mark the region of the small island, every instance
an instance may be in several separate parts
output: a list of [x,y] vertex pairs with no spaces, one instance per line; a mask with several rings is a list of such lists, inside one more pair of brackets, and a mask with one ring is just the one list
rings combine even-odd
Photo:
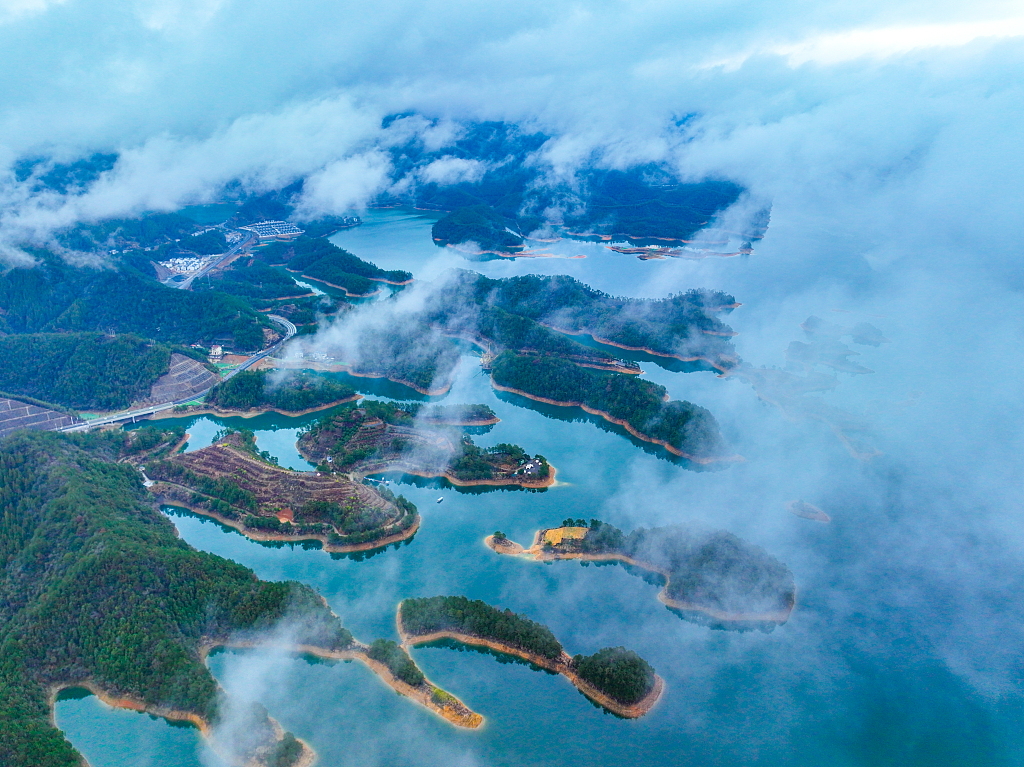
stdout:
[[571,559],[600,562],[621,562],[662,576],[664,583],[658,599],[681,616],[723,628],[755,628],[769,630],[786,622],[795,606],[796,590],[792,574],[786,566],[759,547],[752,545],[725,531],[699,530],[680,525],[650,529],[640,528],[628,534],[600,520],[565,519],[560,527],[538,530],[531,546],[526,549],[510,541],[499,531],[485,539],[486,545],[499,554],[525,557],[541,562]]
[[[542,455],[530,456],[520,446],[502,443],[490,448],[477,447],[469,435],[453,429],[438,427],[449,414],[463,420],[469,411],[439,410],[434,406],[407,409],[386,402],[364,401],[361,405],[327,416],[309,428],[298,440],[298,451],[308,460],[317,464],[319,472],[340,472],[358,476],[394,471],[430,478],[442,477],[457,486],[517,486],[527,488],[543,488],[554,484],[556,471]],[[476,410],[481,416],[493,411]]]
[[470,646],[482,647],[523,659],[535,665],[564,676],[584,695],[599,705],[624,718],[637,718],[649,712],[663,693],[664,683],[649,664],[634,652],[621,647],[605,648],[590,656],[569,655],[548,628],[521,615],[461,596],[438,596],[430,598],[406,599],[399,605],[397,617],[398,630],[405,646],[410,647],[448,639]]
[[438,246],[464,246],[475,245],[481,254],[492,254],[502,256],[518,255],[524,249],[524,237],[521,233],[513,232],[509,225],[516,225],[516,222],[508,220],[489,205],[481,204],[456,209],[436,221],[432,227],[432,237]]
[[[225,761],[257,767],[307,767],[316,759],[312,749],[279,726],[260,705],[243,711],[226,697],[204,662],[213,647],[255,647],[278,641],[286,624],[289,644],[280,649],[335,660],[360,660],[393,688],[459,727],[479,727],[483,720],[448,693],[431,684],[394,642],[380,639],[368,645],[358,642],[314,590],[298,582],[265,582],[243,565],[194,549],[179,538],[171,520],[159,513],[128,458],[159,453],[174,446],[180,432],[139,431],[66,435],[49,432],[21,432],[0,443],[0,535],[5,566],[0,575],[0,719],[5,723],[0,761],[12,767],[81,767],[83,759],[53,723],[53,705],[62,690],[88,690],[110,704],[197,726]],[[221,738],[217,725],[227,717],[243,723],[235,731],[244,737]]]
[[163,503],[180,506],[213,518],[255,540],[294,542],[317,539],[328,552],[349,552],[373,549],[410,538],[419,527],[419,516],[413,504],[384,487],[373,488],[345,477],[317,472],[301,472],[279,468],[267,453],[258,452],[251,432],[224,430],[213,445],[190,453],[173,455],[165,460],[146,461],[145,472],[155,483],[148,489]]

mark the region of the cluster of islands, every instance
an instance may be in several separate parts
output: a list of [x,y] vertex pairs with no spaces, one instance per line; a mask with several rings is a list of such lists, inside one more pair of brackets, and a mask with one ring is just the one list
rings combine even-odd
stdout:
[[[457,486],[544,490],[558,483],[556,466],[529,445],[473,441],[500,421],[488,405],[369,400],[337,372],[385,379],[425,397],[445,396],[468,349],[503,400],[525,408],[537,403],[581,411],[670,461],[723,468],[736,460],[711,412],[644,378],[641,362],[680,372],[753,375],[735,352],[724,316],[740,306],[733,295],[700,289],[644,300],[608,295],[570,277],[529,275],[497,279],[455,269],[426,285],[405,271],[383,269],[331,243],[326,236],[359,220],[330,216],[271,242],[237,237],[295,213],[284,191],[246,199],[225,223],[208,226],[169,212],[74,226],[57,237],[62,249],[110,254],[104,266],[73,265],[52,248],[28,248],[36,264],[0,273],[0,357],[13,363],[0,367],[0,763],[13,767],[73,767],[84,762],[53,722],[54,702],[70,690],[86,689],[110,703],[198,726],[217,752],[246,767],[309,767],[316,754],[257,705],[245,712],[242,740],[220,741],[229,701],[205,663],[215,648],[265,646],[287,624],[290,652],[334,662],[360,661],[395,691],[459,728],[479,729],[485,717],[426,677],[409,651],[424,645],[482,649],[560,675],[590,701],[621,718],[643,717],[657,705],[666,684],[645,659],[625,646],[572,655],[547,627],[513,611],[455,594],[402,599],[395,607],[397,638],[356,639],[317,591],[300,583],[263,581],[241,564],[191,548],[159,506],[186,508],[259,541],[304,542],[332,553],[369,551],[413,540],[423,520],[414,504],[378,479],[385,474],[413,475]],[[676,256],[742,190],[728,183],[681,184],[656,168],[592,173],[587,181],[596,206],[549,231],[521,211],[551,206],[566,189],[545,198],[521,163],[509,163],[476,181],[444,187],[424,183],[410,204],[443,212],[431,233],[438,245],[474,246],[497,257],[530,255],[527,242],[573,235],[610,243],[625,235],[642,257]],[[624,532],[600,520],[569,519],[538,532],[526,548],[497,532],[485,542],[495,553],[538,561],[613,562],[660,584],[659,600],[682,617],[719,628],[769,630],[787,621],[797,598],[792,573],[770,554],[726,532],[678,526]],[[274,411],[288,417],[323,412],[298,435],[296,450],[313,466],[304,472],[283,467],[246,429],[226,428],[208,446],[186,451],[187,427],[162,425],[120,430],[120,424],[153,415],[247,417]],[[524,157],[547,138],[484,123],[457,140],[465,152]],[[405,291],[418,291],[419,308],[396,323],[363,323],[359,356],[331,348],[328,330],[365,315],[389,316]],[[848,364],[826,326],[817,324],[818,340],[789,349],[793,365]],[[216,266],[186,277],[168,268],[200,254]],[[395,154],[394,167],[412,172],[432,156]],[[764,233],[760,223],[740,237],[742,253]],[[819,508],[795,501],[792,513],[816,520]],[[855,337],[878,341],[869,328],[857,327]]]

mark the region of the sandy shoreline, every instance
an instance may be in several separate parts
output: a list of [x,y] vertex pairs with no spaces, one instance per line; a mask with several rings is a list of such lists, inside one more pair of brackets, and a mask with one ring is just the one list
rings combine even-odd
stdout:
[[[301,543],[305,541],[319,541],[324,551],[330,553],[350,553],[378,549],[411,538],[419,529],[422,519],[418,512],[412,525],[407,529],[379,539],[358,544],[329,544],[327,535],[313,534],[301,534],[290,535],[250,530],[237,521],[223,516],[211,510],[195,506],[182,501],[165,497],[156,489],[162,484],[177,487],[183,487],[164,482],[158,482],[148,489],[156,496],[157,502],[163,505],[180,507],[209,518],[234,529],[245,537],[258,542],[274,542]],[[194,492],[184,488],[189,493]]]
[[666,582],[657,595],[658,600],[670,608],[686,612],[698,613],[718,621],[729,623],[762,623],[780,625],[788,620],[796,604],[796,594],[795,589],[792,601],[787,608],[769,612],[757,613],[730,612],[707,606],[675,600],[667,595],[671,576],[667,571],[652,564],[617,553],[607,553],[597,554],[544,552],[541,542],[544,529],[535,532],[533,544],[528,550],[517,544],[513,547],[496,545],[491,535],[485,539],[485,544],[496,553],[530,559],[534,561],[543,562],[566,560],[575,560],[599,562],[621,562],[661,575]]
[[742,456],[737,455],[718,457],[700,457],[686,453],[664,441],[643,434],[630,425],[627,421],[616,418],[606,412],[591,408],[582,403],[560,401],[531,394],[524,391],[502,386],[491,379],[492,386],[498,390],[523,396],[529,399],[547,404],[566,407],[578,407],[591,414],[600,416],[605,420],[623,427],[633,436],[643,441],[659,445],[675,455],[682,457],[692,462],[704,465],[721,462],[741,462],[745,460]]
[[536,665],[563,676],[588,698],[603,707],[624,718],[637,718],[646,714],[654,707],[664,690],[665,685],[661,677],[655,675],[655,682],[650,692],[640,701],[634,704],[622,704],[599,690],[578,676],[571,667],[571,658],[564,650],[558,659],[552,660],[501,642],[476,636],[453,631],[441,631],[423,635],[410,636],[405,632],[401,622],[401,611],[399,607],[397,619],[399,633],[403,646],[407,648],[444,639],[450,639],[470,646],[485,647],[507,655],[518,657]]

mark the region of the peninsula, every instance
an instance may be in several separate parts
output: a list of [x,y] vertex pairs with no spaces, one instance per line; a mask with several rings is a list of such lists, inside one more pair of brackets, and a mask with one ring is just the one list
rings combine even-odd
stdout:
[[[459,726],[476,727],[483,719],[429,683],[408,657],[399,658],[385,639],[366,646],[356,641],[315,591],[299,582],[262,582],[247,567],[188,546],[144,491],[138,470],[119,461],[129,440],[123,431],[70,436],[47,432],[20,432],[0,443],[0,697],[0,721],[4,722],[0,761],[6,767],[80,767],[84,761],[53,723],[52,707],[58,691],[68,688],[90,689],[109,703],[196,725],[227,760],[259,767],[292,767],[311,764],[315,754],[257,707],[248,713],[241,741],[221,742],[217,726],[231,705],[204,663],[207,651],[216,646],[243,647],[263,644],[286,622],[294,642],[286,650],[337,659],[359,659],[396,689]],[[134,455],[147,448],[127,445]]]
[[406,648],[447,639],[471,646],[482,647],[519,658],[565,677],[584,695],[599,705],[624,718],[637,718],[649,712],[663,692],[664,683],[649,664],[634,652],[621,647],[606,648],[590,656],[569,655],[547,627],[507,610],[503,611],[481,601],[459,596],[438,596],[430,598],[406,599],[399,606],[397,616],[398,631]]
[[373,549],[409,538],[418,530],[419,518],[414,504],[382,487],[373,488],[345,477],[315,472],[300,472],[279,468],[267,453],[257,452],[251,432],[224,430],[213,445],[190,453],[173,455],[165,460],[146,462],[146,473],[156,482],[148,489],[163,503],[181,506],[230,526],[252,539],[267,541],[319,540],[327,552],[347,552]]
[[[457,486],[491,485],[541,488],[553,485],[556,471],[543,456],[531,456],[517,445],[501,443],[491,448],[478,448],[467,433],[441,426],[445,412],[434,406],[406,409],[390,403],[365,400],[361,405],[329,415],[310,427],[298,440],[298,451],[308,460],[318,464],[318,471],[352,474],[359,477],[393,470],[425,477],[443,477]],[[493,412],[480,406],[468,406],[482,415]],[[451,414],[461,419],[466,416],[452,409]]]
[[685,401],[669,401],[665,387],[635,377],[590,370],[558,358],[517,355],[511,352],[505,352],[491,363],[492,384],[496,389],[520,395],[539,402],[566,407],[577,407],[623,427],[637,439],[660,445],[674,455],[702,464],[737,461],[742,458],[727,453],[716,419],[707,409]]
[[648,529],[640,528],[628,534],[600,520],[565,519],[560,527],[538,530],[531,546],[525,549],[498,532],[484,541],[496,553],[546,561],[573,559],[588,561],[620,562],[660,575],[664,582],[658,597],[663,604],[685,617],[724,628],[757,628],[769,630],[786,622],[795,605],[796,591],[792,574],[786,566],[759,547],[750,544],[727,532],[699,530],[680,525]]
[[208,393],[204,406],[184,410],[185,415],[207,412],[222,416],[248,416],[270,411],[290,416],[299,416],[356,400],[360,398],[353,388],[323,375],[308,371],[289,371],[273,376],[265,370],[245,370],[216,386]]

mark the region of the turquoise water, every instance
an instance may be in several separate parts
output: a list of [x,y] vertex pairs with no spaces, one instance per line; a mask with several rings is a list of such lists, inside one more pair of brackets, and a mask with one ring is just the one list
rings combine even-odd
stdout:
[[[427,647],[412,651],[427,676],[487,718],[481,731],[460,731],[396,694],[359,663],[325,663],[255,651],[217,653],[209,667],[231,695],[260,700],[281,723],[314,746],[324,765],[800,765],[1011,765],[1024,763],[1019,659],[1004,657],[989,618],[998,613],[1020,618],[1019,599],[972,585],[954,546],[975,532],[969,515],[946,513],[933,479],[902,446],[898,416],[868,435],[888,454],[868,465],[854,460],[824,424],[786,419],[741,382],[705,372],[681,373],[643,362],[648,377],[715,412],[727,439],[747,461],[721,470],[697,470],[577,410],[549,407],[497,392],[468,355],[446,402],[486,402],[503,419],[477,443],[511,441],[546,456],[558,470],[559,485],[540,492],[502,489],[463,491],[427,481],[395,487],[419,506],[424,524],[411,540],[366,556],[333,556],[312,547],[260,545],[199,516],[172,514],[182,537],[195,547],[241,562],[265,579],[297,579],[319,590],[358,638],[395,637],[394,606],[404,597],[456,593],[514,609],[550,626],[570,653],[622,644],[641,652],[666,680],[667,690],[655,710],[638,721],[621,720],[595,707],[562,678],[476,652]],[[659,587],[617,565],[541,564],[496,556],[481,541],[497,528],[519,542],[564,516],[601,518],[627,529],[679,521],[725,528],[769,550],[795,571],[799,605],[788,623],[769,633],[719,631],[683,620],[655,600]],[[384,268],[435,269],[448,265],[516,273],[552,269],[636,294],[688,280],[734,285],[745,306],[727,321],[749,335],[745,348],[783,349],[785,338],[758,334],[758,319],[774,311],[766,293],[752,290],[760,268],[753,260],[714,265],[652,261],[595,252],[588,259],[473,263],[431,245],[430,217],[402,211],[375,211],[363,226],[332,239]],[[116,712],[87,697],[57,703],[57,722],[94,765],[156,764],[192,767],[210,763],[197,733],[137,714]],[[222,425],[244,426],[287,467],[306,468],[294,447],[297,430],[321,413],[293,420],[270,414],[251,419],[187,418],[190,450],[209,444]],[[862,403],[902,384],[897,349],[865,349],[860,361],[880,371],[869,386],[845,377],[832,402]],[[789,515],[784,504],[801,497],[827,510],[834,522],[825,526]],[[993,567],[1004,563],[997,547],[984,558]],[[351,378],[364,393],[380,382]],[[383,396],[414,396],[394,386]]]

